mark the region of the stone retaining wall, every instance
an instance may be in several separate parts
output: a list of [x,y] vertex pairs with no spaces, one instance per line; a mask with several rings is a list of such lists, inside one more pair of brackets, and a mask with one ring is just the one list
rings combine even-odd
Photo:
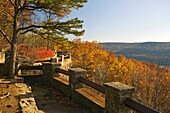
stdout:
[[[9,79],[6,77],[1,77],[0,80],[0,84],[10,84],[14,84],[19,91],[19,92],[16,93],[14,90],[15,89],[11,89],[8,96],[5,97],[5,95],[3,99],[7,97],[10,99],[13,98],[18,98],[19,100],[19,104],[21,108],[21,112],[24,113],[44,113],[43,111],[39,110],[38,109],[36,105],[35,99],[34,98],[32,94],[31,88],[30,86],[28,87],[24,82],[23,84],[24,79],[22,78],[17,77],[13,79]],[[11,97],[15,95],[14,94],[14,92],[16,94],[15,96],[18,96],[16,97]],[[10,103],[9,104],[12,108],[12,103]],[[1,112],[5,113],[4,112],[0,110],[0,112]],[[8,85],[6,86],[10,87]],[[8,99],[7,102],[9,102]],[[15,100],[11,101],[12,102]]]
[[81,105],[93,113],[129,113],[133,112],[131,110],[124,106],[123,102],[126,97],[127,97],[131,98],[134,91],[134,87],[129,86],[118,82],[105,83],[104,85],[105,91],[105,98],[91,92],[87,89],[84,88],[84,84],[80,83],[78,80],[79,77],[83,77],[85,75],[86,71],[82,69],[78,68],[75,68],[69,69],[69,79],[64,79],[64,78],[60,76],[55,76],[58,75],[55,71],[54,72],[55,67],[59,66],[58,64],[50,63],[46,63],[43,65],[43,69],[44,75],[25,77],[25,82],[27,82],[30,84],[35,83],[33,84],[45,85],[49,85],[54,88],[60,91],[69,97],[69,98],[74,100]]
[[5,63],[0,63],[0,76],[3,76],[8,75],[7,67]]

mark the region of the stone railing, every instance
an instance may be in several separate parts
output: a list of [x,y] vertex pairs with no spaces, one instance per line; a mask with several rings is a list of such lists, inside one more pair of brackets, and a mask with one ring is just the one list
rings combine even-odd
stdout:
[[[159,113],[159,112],[142,104],[135,101],[131,99],[133,95],[135,88],[131,86],[129,86],[119,82],[115,82],[105,83],[104,85],[100,85],[93,82],[85,78],[84,77],[86,73],[86,70],[78,68],[73,68],[66,70],[60,68],[60,64],[48,62],[45,63],[43,63],[42,67],[23,67],[25,68],[21,67],[18,69],[41,69],[43,70],[43,74],[36,78],[35,77],[33,78],[28,76],[24,76],[25,80],[29,80],[29,83],[44,84],[49,85],[65,94],[67,96],[71,99],[75,100],[78,103],[93,113],[132,113],[132,110],[142,113]],[[104,97],[98,95],[86,88],[85,85],[89,86],[99,91],[105,95]],[[69,77],[68,78],[67,80],[65,77],[60,76],[59,72]]]
[[39,60],[35,60],[34,63],[38,63],[49,62],[54,62],[62,65],[60,66],[67,69],[71,67],[72,60],[71,59],[71,53],[67,52],[55,52],[55,56],[51,58],[45,59],[47,60],[43,59]]
[[0,52],[0,63],[4,63],[5,61],[5,53],[4,52]]

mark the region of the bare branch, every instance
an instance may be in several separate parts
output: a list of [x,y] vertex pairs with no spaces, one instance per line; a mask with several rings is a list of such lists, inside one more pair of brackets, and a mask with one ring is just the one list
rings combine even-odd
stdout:
[[[7,10],[9,9],[5,9],[8,8],[10,2],[9,1],[12,1],[10,0],[8,1],[7,5],[8,6],[4,6],[4,10],[3,8],[0,12],[3,12],[1,13],[5,12],[11,16],[13,18],[14,18],[12,14]],[[3,4],[2,3],[2,5],[3,5]]]
[[13,4],[12,0],[9,0],[12,5],[14,6],[14,2]]
[[1,11],[0,9],[0,13],[4,11],[4,9],[2,9]]
[[[7,7],[8,7],[10,2],[8,1],[6,8]],[[1,2],[0,1],[0,5],[4,5],[3,6],[5,5]],[[0,11],[1,12],[2,12],[6,9],[5,8]]]
[[0,33],[3,35],[10,45],[12,44],[9,38],[5,33],[6,32],[3,32],[0,28]]
[[13,18],[15,17],[8,11],[9,10],[4,9],[6,13],[7,13]]
[[21,5],[22,4],[19,4],[20,8],[19,6],[17,14],[18,13],[21,11],[22,13],[23,9],[24,11],[27,3],[26,0],[23,1],[25,2]]

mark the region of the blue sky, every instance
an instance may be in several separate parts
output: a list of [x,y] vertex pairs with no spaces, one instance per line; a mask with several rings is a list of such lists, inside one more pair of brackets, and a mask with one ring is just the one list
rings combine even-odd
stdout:
[[[144,42],[148,41],[165,42],[170,42],[170,0],[88,0],[84,7],[78,10],[74,10],[69,16],[69,18],[72,18],[77,17],[82,20],[84,20],[84,27],[85,31],[86,31],[84,36],[80,37],[83,40],[93,41],[94,40],[101,42]],[[72,36],[71,35],[70,39],[76,38]]]

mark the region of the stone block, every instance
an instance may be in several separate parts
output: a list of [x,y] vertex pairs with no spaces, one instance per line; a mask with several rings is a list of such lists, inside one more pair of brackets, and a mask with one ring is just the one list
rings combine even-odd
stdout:
[[124,106],[123,102],[127,96],[128,97],[131,98],[133,93],[135,89],[134,87],[130,86],[127,85],[119,82],[109,82],[111,83],[106,83],[104,84],[105,88],[105,99],[106,97],[105,102],[105,111],[108,113],[131,113],[131,110],[129,109],[125,106]]
[[79,68],[73,68],[69,69],[69,84],[72,90],[79,88],[82,88],[83,86],[84,85],[80,82],[78,80],[79,77],[84,77],[84,76],[86,72],[86,70]]
[[42,62],[43,71],[43,75],[48,77],[52,77],[55,76],[56,73],[55,68],[60,66],[62,64],[48,62],[44,62],[43,64]]

